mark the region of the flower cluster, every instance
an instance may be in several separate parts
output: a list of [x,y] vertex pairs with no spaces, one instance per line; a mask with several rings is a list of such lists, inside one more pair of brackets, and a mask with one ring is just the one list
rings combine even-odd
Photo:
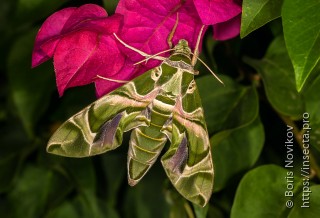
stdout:
[[154,54],[169,48],[167,38],[177,21],[177,27],[172,40],[174,45],[181,39],[187,40],[191,48],[195,47],[198,35],[202,26],[213,26],[214,38],[218,40],[225,40],[239,35],[241,10],[241,2],[234,0],[172,0],[168,1],[158,0],[120,0],[114,15],[108,16],[107,12],[101,7],[93,4],[87,4],[77,8],[73,7],[60,10],[49,17],[43,24],[36,37],[32,60],[33,68],[53,57],[54,66],[58,90],[61,97],[67,88],[87,84],[94,82],[96,87],[97,95],[101,96],[115,89],[121,85],[120,81],[128,81],[160,63],[156,61],[149,61],[145,64],[135,65],[132,64],[144,58],[126,48],[112,35],[115,33],[128,44],[148,54]]

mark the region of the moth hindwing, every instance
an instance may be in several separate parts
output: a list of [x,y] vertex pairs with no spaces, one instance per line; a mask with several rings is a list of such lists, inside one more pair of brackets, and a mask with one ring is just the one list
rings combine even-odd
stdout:
[[96,101],[66,121],[52,136],[47,147],[48,152],[64,156],[75,157],[85,157],[100,154],[118,147],[122,142],[123,133],[132,129],[129,145],[127,168],[128,166],[128,181],[131,186],[137,184],[154,163],[168,140],[170,142],[170,146],[162,157],[161,161],[167,175],[178,192],[192,202],[202,206],[207,204],[212,192],[214,174],[208,135],[199,94],[194,78],[195,71],[191,63],[191,52],[186,40],[180,40],[171,56],[163,61],[161,65],[148,71],[135,79]]

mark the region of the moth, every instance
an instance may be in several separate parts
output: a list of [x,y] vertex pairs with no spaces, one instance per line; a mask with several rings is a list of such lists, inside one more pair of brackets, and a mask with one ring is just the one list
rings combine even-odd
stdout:
[[[139,182],[155,162],[167,143],[170,144],[160,160],[168,177],[178,192],[188,200],[198,205],[205,206],[209,200],[212,193],[214,176],[214,172],[209,139],[200,97],[194,77],[199,72],[194,69],[196,55],[192,53],[187,41],[182,39],[174,48],[170,58],[153,55],[153,56],[137,51],[148,59],[153,58],[162,60],[161,64],[115,90],[91,104],[62,124],[48,142],[47,151],[54,154],[71,157],[86,157],[100,154],[115,149],[122,144],[123,133],[132,130],[130,138],[127,162],[128,182],[132,187]],[[135,49],[126,44],[118,38],[125,46],[135,50]],[[201,41],[199,37],[197,45]]]

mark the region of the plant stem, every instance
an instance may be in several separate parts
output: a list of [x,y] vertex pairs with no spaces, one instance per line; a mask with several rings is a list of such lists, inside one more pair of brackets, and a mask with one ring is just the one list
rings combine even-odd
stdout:
[[195,218],[192,210],[189,204],[190,203],[185,202],[184,205],[188,218]]
[[[279,116],[284,122],[285,123],[293,128],[292,131],[294,135],[295,139],[302,151],[304,150],[304,147],[302,139],[303,139],[304,130],[299,130],[299,129],[296,124],[292,120],[287,117],[278,114]],[[314,156],[309,149],[310,168],[310,175],[315,176],[319,179],[320,179],[320,169]],[[315,175],[312,174],[314,173]]]

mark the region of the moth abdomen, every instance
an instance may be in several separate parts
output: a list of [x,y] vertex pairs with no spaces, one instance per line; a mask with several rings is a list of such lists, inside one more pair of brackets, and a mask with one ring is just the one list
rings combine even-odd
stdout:
[[[129,144],[128,159],[127,168],[128,166],[128,181],[130,185],[134,185],[139,182],[154,163],[157,159],[167,141],[167,137],[162,133],[158,129],[158,128],[150,125],[149,127],[142,126],[137,128],[132,131],[130,140]],[[153,132],[153,134],[149,134]]]

